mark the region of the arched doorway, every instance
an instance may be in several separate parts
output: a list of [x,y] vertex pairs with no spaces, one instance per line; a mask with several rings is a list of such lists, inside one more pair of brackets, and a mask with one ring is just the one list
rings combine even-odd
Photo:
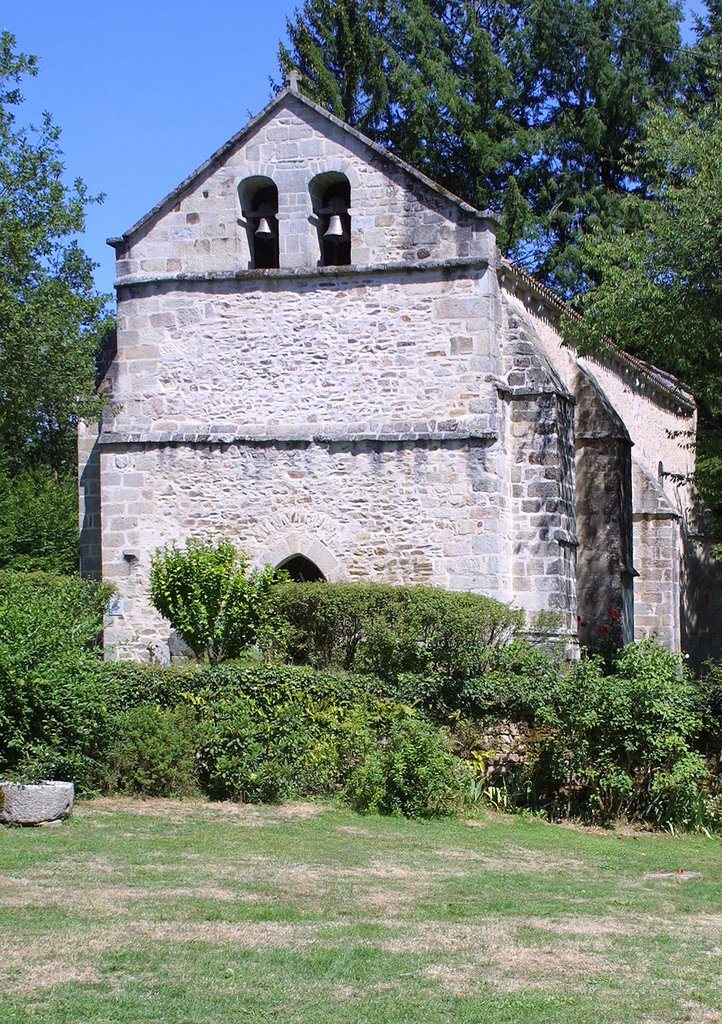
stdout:
[[287,572],[292,579],[297,582],[317,582],[326,580],[327,579],[315,563],[305,556],[297,554],[289,558],[280,564],[278,568]]

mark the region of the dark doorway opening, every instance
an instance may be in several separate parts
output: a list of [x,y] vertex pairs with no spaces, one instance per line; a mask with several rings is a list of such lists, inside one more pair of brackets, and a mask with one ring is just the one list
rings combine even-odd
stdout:
[[297,582],[312,582],[325,581],[325,576],[314,562],[302,555],[294,555],[277,567],[288,573],[293,580]]

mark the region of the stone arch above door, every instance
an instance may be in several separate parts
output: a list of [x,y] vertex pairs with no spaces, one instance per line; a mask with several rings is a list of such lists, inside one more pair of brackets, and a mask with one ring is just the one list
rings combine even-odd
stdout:
[[277,568],[282,570],[287,573],[295,582],[326,582],[326,577],[315,563],[304,555],[297,554],[282,562]]
[[279,567],[298,556],[304,557],[316,565],[327,581],[332,582],[340,580],[343,575],[342,568],[336,557],[329,548],[316,538],[304,531],[297,531],[278,539],[264,550],[254,561],[254,566],[259,568],[265,565]]

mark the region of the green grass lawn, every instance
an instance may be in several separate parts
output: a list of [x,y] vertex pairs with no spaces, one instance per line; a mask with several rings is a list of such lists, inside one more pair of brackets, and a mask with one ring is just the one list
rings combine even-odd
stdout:
[[298,804],[280,808],[117,799],[85,802],[64,827],[0,830],[0,1020],[5,1024],[31,1020],[51,1024],[225,1024],[232,1021],[334,1024],[404,1022],[566,1022],[598,1024],[722,1023],[722,844],[720,840],[635,833],[598,833],[492,814],[471,822],[414,822],[359,816],[326,804]]

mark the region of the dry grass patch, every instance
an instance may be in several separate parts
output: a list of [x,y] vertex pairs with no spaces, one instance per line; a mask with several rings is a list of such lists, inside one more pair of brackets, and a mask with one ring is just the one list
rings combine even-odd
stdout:
[[435,849],[432,854],[440,858],[471,863],[489,871],[504,873],[542,873],[546,874],[562,871],[589,874],[589,866],[576,858],[568,857],[552,857],[546,852],[516,846],[508,848],[503,857],[493,856],[481,851],[458,847]]
[[586,917],[579,916],[569,919],[528,918],[525,922],[527,926],[539,931],[562,935],[580,936],[605,939],[611,936],[634,937],[650,932],[651,923],[640,921],[634,922],[622,921],[610,918]]
[[703,1006],[695,1002],[685,1001],[683,1004],[684,1009],[688,1012],[688,1024],[722,1024],[722,1011],[718,1010],[713,1010],[708,1007]]
[[70,964],[64,960],[46,960],[38,964],[23,964],[18,979],[13,979],[6,976],[3,981],[3,993],[9,996],[29,997],[43,990],[50,990],[60,985],[65,985],[72,982],[95,983],[100,982],[100,975],[96,968],[88,964],[84,965]]
[[253,827],[267,826],[294,820],[308,820],[316,817],[324,811],[322,805],[309,802],[299,802],[276,806],[263,806],[225,801],[212,801],[192,797],[176,800],[161,798],[119,797],[99,797],[77,803],[74,813],[81,817],[111,816],[119,813],[148,818],[159,818],[174,823],[182,823],[193,817],[200,815],[210,821],[229,821],[242,826]]
[[355,901],[361,910],[369,911],[384,918],[394,918],[408,915],[418,898],[431,893],[431,886],[427,885],[412,891],[385,887],[375,887],[355,894]]
[[703,877],[702,873],[680,869],[675,871],[651,872],[646,872],[642,874],[642,878],[671,880],[677,883],[681,883],[696,879]]
[[[553,946],[522,942],[517,935],[517,926],[513,922],[497,922],[477,926],[439,927],[412,930],[409,934],[382,944],[390,952],[443,953],[452,956],[463,954],[463,962],[444,962],[430,965],[423,970],[424,976],[439,981],[445,989],[459,995],[468,995],[486,986],[505,992],[545,989],[583,990],[590,977],[611,976],[623,970],[607,954],[607,945],[593,951],[580,943],[568,942]],[[628,976],[626,966],[623,973]]]
[[337,826],[334,830],[336,834],[341,835],[355,837],[359,836],[370,837],[374,837],[375,833],[369,829],[357,826],[345,826]]

